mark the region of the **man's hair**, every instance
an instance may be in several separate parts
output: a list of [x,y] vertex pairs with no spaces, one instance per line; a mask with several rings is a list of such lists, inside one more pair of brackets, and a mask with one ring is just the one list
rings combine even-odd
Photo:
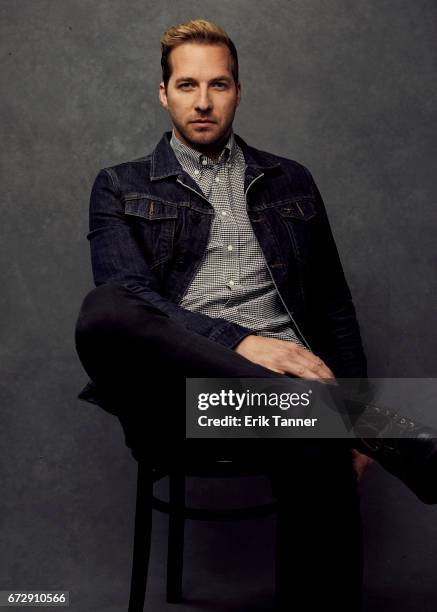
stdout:
[[222,44],[227,46],[231,55],[231,71],[236,85],[238,81],[238,59],[236,47],[226,32],[219,26],[207,20],[198,19],[170,27],[163,35],[161,39],[161,48],[162,54],[161,59],[162,75],[162,79],[166,88],[171,75],[171,69],[169,59],[172,49],[182,44],[187,43],[214,44]]

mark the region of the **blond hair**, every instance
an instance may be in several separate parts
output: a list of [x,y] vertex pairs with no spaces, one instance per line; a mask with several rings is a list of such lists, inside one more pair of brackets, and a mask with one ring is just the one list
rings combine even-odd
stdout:
[[226,32],[219,26],[207,20],[198,19],[170,27],[163,35],[161,39],[161,55],[162,79],[166,88],[171,75],[171,68],[169,58],[172,49],[182,44],[189,42],[194,42],[204,44],[222,44],[227,46],[230,52],[231,58],[231,71],[236,84],[238,81],[238,57],[236,47]]

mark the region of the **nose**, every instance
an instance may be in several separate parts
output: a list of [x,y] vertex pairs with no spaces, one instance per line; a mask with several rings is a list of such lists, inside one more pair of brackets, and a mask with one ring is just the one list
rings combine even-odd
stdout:
[[206,113],[212,109],[212,105],[211,100],[209,96],[208,89],[207,87],[200,87],[198,97],[196,101],[195,110],[200,113]]

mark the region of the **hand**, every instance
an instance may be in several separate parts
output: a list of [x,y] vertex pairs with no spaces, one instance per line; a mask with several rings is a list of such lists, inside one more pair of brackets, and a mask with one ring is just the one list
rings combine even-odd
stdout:
[[357,474],[357,480],[360,481],[365,471],[370,464],[375,461],[368,456],[361,453],[354,449],[352,449],[353,459],[353,465]]
[[281,374],[292,374],[300,378],[317,379],[335,379],[334,375],[327,365],[318,357],[308,350],[293,342],[274,338],[253,335],[249,335],[239,342],[234,350],[249,360],[262,366]]

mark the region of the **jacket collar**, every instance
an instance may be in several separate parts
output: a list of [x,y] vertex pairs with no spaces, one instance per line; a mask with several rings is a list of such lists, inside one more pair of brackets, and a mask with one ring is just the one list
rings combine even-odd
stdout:
[[[181,167],[170,144],[170,139],[173,131],[165,132],[155,148],[152,154],[150,174],[150,180],[153,181],[169,177],[175,175],[179,175],[183,173],[182,167]],[[235,140],[242,150],[247,166],[255,170],[269,170],[273,168],[280,167],[280,163],[275,156],[249,146],[241,137],[234,133]]]

